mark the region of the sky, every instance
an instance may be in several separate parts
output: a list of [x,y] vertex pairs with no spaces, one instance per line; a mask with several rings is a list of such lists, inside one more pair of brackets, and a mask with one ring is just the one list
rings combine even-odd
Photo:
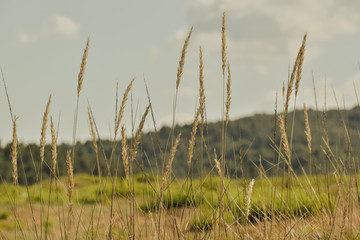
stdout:
[[[222,109],[221,27],[222,12],[226,11],[227,56],[231,67],[232,87],[230,118],[235,119],[257,113],[273,113],[277,91],[279,107],[282,103],[281,91],[283,82],[287,82],[289,69],[294,62],[304,34],[308,33],[302,77],[296,106],[301,109],[304,103],[311,109],[315,106],[312,78],[315,82],[319,107],[324,108],[326,91],[326,108],[336,108],[334,93],[341,107],[351,108],[357,103],[354,87],[360,92],[360,14],[360,0],[332,0],[257,0],[191,0],[171,1],[165,0],[109,1],[47,1],[43,0],[27,1],[23,0],[13,1],[0,0],[0,62],[4,75],[13,112],[18,118],[18,139],[23,142],[39,142],[43,114],[50,93],[52,97],[50,114],[58,126],[58,142],[71,142],[77,93],[77,80],[83,52],[88,36],[91,40],[82,90],[80,97],[77,131],[77,140],[91,139],[86,107],[91,106],[101,138],[109,138],[113,135],[117,90],[120,100],[131,78],[136,77],[125,111],[123,122],[130,134],[133,120],[136,126],[148,103],[144,81],[147,83],[158,127],[171,124],[177,69],[184,41],[191,27],[195,27],[187,51],[183,75],[180,84],[176,112],[176,123],[191,123],[198,100],[199,74],[199,47],[203,50],[207,113],[208,121],[220,120]],[[3,145],[12,139],[12,125],[3,83],[0,81],[0,140]],[[153,130],[153,125],[150,116],[145,125],[145,130]],[[46,138],[51,139],[49,130]]]

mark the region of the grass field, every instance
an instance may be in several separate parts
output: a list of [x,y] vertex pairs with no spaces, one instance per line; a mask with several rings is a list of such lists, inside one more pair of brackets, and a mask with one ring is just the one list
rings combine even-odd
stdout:
[[[339,155],[330,148],[326,122],[326,109],[322,112],[317,110],[320,117],[318,127],[323,130],[322,159],[312,159],[311,127],[317,123],[309,123],[305,105],[304,110],[305,119],[304,128],[309,151],[308,168],[303,169],[293,149],[294,120],[288,121],[290,99],[293,97],[295,109],[305,52],[307,34],[303,39],[286,87],[284,83],[282,114],[274,113],[274,133],[281,132],[280,141],[272,140],[271,146],[274,150],[274,160],[270,171],[263,168],[261,155],[256,170],[259,174],[255,179],[246,179],[243,160],[246,152],[234,153],[241,174],[235,177],[228,175],[224,150],[229,143],[226,139],[231,103],[231,69],[227,58],[226,35],[226,16],[224,12],[222,26],[222,54],[223,98],[222,125],[219,149],[208,149],[206,137],[206,99],[204,85],[202,50],[199,50],[199,101],[189,139],[182,139],[181,134],[176,135],[174,131],[175,126],[177,97],[185,62],[187,46],[191,40],[192,28],[186,38],[179,62],[174,99],[173,122],[166,146],[159,146],[157,139],[153,140],[160,153],[158,157],[162,165],[157,176],[142,168],[138,158],[146,158],[139,149],[144,123],[152,117],[155,133],[157,133],[150,97],[148,105],[131,140],[127,142],[126,127],[121,122],[134,79],[130,81],[116,112],[113,145],[110,157],[105,154],[92,111],[88,108],[89,123],[99,175],[73,175],[73,167],[78,109],[90,43],[90,37],[85,48],[78,77],[77,97],[74,125],[73,146],[67,153],[66,159],[57,159],[57,132],[50,114],[51,95],[44,112],[39,155],[40,168],[35,169],[38,181],[32,186],[18,184],[18,172],[22,171],[22,160],[18,150],[16,118],[10,110],[13,124],[13,141],[11,146],[12,182],[3,182],[0,186],[0,239],[7,239],[355,239],[360,238],[360,197],[358,183],[358,153],[352,147],[352,140],[348,133],[347,120],[343,119],[344,138],[348,147],[345,155]],[[172,174],[172,165],[179,143],[187,144],[188,154],[183,160],[188,168],[187,178],[178,178]],[[49,126],[52,135],[51,144],[52,163],[48,165],[44,158],[46,141],[45,136]],[[196,155],[200,168],[200,177],[192,178],[194,154],[198,149],[201,154]],[[59,176],[57,167],[58,161],[67,161],[67,176]],[[112,171],[113,161],[124,166],[124,172]],[[212,170],[206,173],[202,170],[204,161],[211,162]],[[295,162],[299,164],[302,174],[296,174],[292,166]],[[105,160],[106,169],[100,169],[99,155]],[[50,170],[50,179],[43,178],[43,169]],[[325,169],[323,175],[311,171],[320,167]],[[200,133],[200,144],[195,146],[196,133]],[[121,148],[121,156],[115,154],[117,148]],[[296,117],[293,110],[291,120]],[[140,169],[136,174],[134,168]]]
[[[346,206],[338,193],[339,189],[343,197],[347,194],[350,177],[339,179],[332,175],[328,181],[325,176],[308,177],[300,175],[293,183],[288,204],[285,203],[288,189],[283,189],[283,179],[278,177],[255,180],[252,190],[249,209],[246,209],[246,194],[243,190],[244,182],[240,179],[225,179],[224,184],[226,189],[223,204],[223,220],[228,230],[228,238],[233,239],[249,234],[253,237],[264,236],[282,239],[286,220],[293,229],[286,234],[292,234],[296,238],[325,238],[329,232],[330,227],[334,229],[333,238],[337,237],[340,231],[344,231],[344,238],[355,237],[358,231],[359,215],[358,208],[354,206],[348,210],[351,215],[345,217],[348,223],[341,222],[345,213],[342,211],[350,206]],[[163,197],[162,207],[164,212],[163,230],[167,236],[177,235],[173,220],[177,218],[177,223],[183,236],[187,238],[214,238],[218,214],[219,194],[221,178],[209,175],[200,183],[199,179],[193,180],[190,194],[185,187],[187,179],[175,179],[170,185]],[[109,231],[109,217],[111,209],[112,189],[111,179],[103,178],[104,183],[99,187],[100,178],[88,175],[78,175],[73,178],[75,183],[73,195],[73,217],[78,220],[70,228],[75,236],[92,238],[107,238]],[[134,200],[137,206],[133,216],[136,223],[135,228],[136,236],[141,239],[151,239],[157,234],[156,229],[160,209],[160,202],[156,193],[160,191],[162,177],[156,176],[135,175],[135,196]],[[43,225],[50,239],[61,238],[61,228],[67,228],[63,221],[69,207],[67,192],[67,178],[59,178],[57,189],[52,189],[52,196],[44,195],[43,202],[46,214]],[[39,227],[41,206],[39,191],[40,185],[36,184],[28,188],[32,205],[32,211],[30,206],[26,187],[17,187],[17,205],[18,223],[23,233],[26,237],[36,238],[31,212],[34,211],[35,224]],[[128,236],[124,227],[129,220],[129,205],[132,200],[132,192],[128,192],[127,181],[122,178],[118,178],[115,184],[113,220],[113,238]],[[13,215],[14,206],[12,202],[14,192],[12,184],[2,183],[0,194],[0,225],[2,237],[9,239],[13,238],[16,222]],[[43,193],[50,193],[50,180],[42,182]],[[330,196],[327,195],[327,181],[329,182]],[[155,190],[143,179],[148,179]],[[356,195],[355,188],[350,195]],[[245,185],[250,183],[247,179]]]

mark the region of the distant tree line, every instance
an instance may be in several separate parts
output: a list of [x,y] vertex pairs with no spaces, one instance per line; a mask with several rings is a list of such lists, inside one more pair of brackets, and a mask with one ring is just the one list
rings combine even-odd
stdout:
[[[226,175],[232,177],[241,177],[241,166],[243,162],[245,177],[256,177],[259,173],[259,162],[260,156],[262,166],[267,175],[280,174],[284,166],[282,160],[278,155],[280,139],[280,134],[273,114],[256,114],[252,116],[230,121],[227,129],[226,150]],[[322,138],[327,131],[330,147],[335,157],[341,157],[344,161],[340,167],[354,170],[354,165],[347,160],[350,155],[355,159],[357,168],[359,162],[357,157],[359,152],[360,142],[359,132],[360,122],[360,111],[357,107],[350,110],[330,110],[325,113],[312,110],[308,111],[310,126],[312,134],[312,173],[325,173],[325,161],[329,161],[324,154],[326,147]],[[163,165],[167,162],[171,143],[167,143],[170,132],[170,127],[162,127],[157,133],[151,132],[143,134],[135,163],[137,172],[145,172],[149,174],[161,174]],[[198,128],[191,173],[193,177],[198,177],[202,168],[205,174],[216,174],[214,167],[214,148],[220,156],[221,142],[221,122],[207,124]],[[297,110],[294,125],[294,134],[292,148],[292,165],[295,172],[302,173],[301,166],[308,172],[310,156],[305,133],[304,112]],[[19,144],[19,157],[18,161],[19,183],[24,184],[26,179],[29,184],[37,183],[38,179],[40,163],[39,150],[39,144]],[[87,141],[82,143],[78,142],[75,148],[75,158],[74,173],[84,173],[98,175],[97,163],[92,141]],[[175,134],[182,132],[181,141],[175,156],[172,168],[173,174],[177,177],[187,177],[187,166],[188,146],[192,125],[185,125],[175,127]],[[11,142],[0,148],[0,175],[2,180],[11,182]],[[103,176],[108,174],[104,155],[109,159],[112,149],[113,141],[105,140],[98,140],[100,168]],[[59,175],[66,175],[66,151],[73,148],[68,144],[61,144],[56,147],[58,152],[57,169]],[[112,176],[116,173],[120,176],[124,176],[124,171],[121,156],[120,138],[110,167]],[[43,179],[49,176],[52,163],[51,156],[51,146],[47,145],[45,151],[45,161],[43,169]],[[288,113],[287,130],[290,139],[293,113]],[[200,129],[203,129],[206,146],[200,147]],[[203,166],[199,166],[202,158]],[[132,139],[128,139],[129,146]]]

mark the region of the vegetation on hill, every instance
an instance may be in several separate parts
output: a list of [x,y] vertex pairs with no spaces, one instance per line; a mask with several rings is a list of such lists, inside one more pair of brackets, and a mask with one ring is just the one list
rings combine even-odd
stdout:
[[[259,156],[261,155],[266,173],[270,176],[275,174],[273,166],[277,163],[277,154],[274,148],[274,141],[278,146],[280,139],[280,134],[277,126],[274,139],[274,115],[268,114],[257,114],[253,116],[230,121],[228,127],[226,153],[226,170],[230,177],[240,176],[240,152],[244,159],[244,166],[247,177],[253,178],[258,176]],[[344,123],[348,125],[349,133],[351,137],[353,149],[360,149],[360,137],[358,131],[360,127],[360,109],[356,107],[350,110],[330,110],[326,112],[327,128],[330,141],[330,146],[336,156],[340,156],[346,153],[348,149],[344,132]],[[135,170],[138,174],[142,171],[154,174],[161,174],[162,163],[157,143],[157,136],[164,152],[170,131],[170,127],[162,127],[156,136],[155,131],[143,134],[137,161],[138,165]],[[293,143],[294,157],[292,165],[295,172],[301,173],[300,165],[309,173],[309,153],[306,140],[304,115],[303,111],[298,110],[296,113]],[[312,156],[312,173],[325,173],[322,148],[323,144],[323,112],[317,112],[313,110],[307,110],[312,134],[313,151]],[[98,175],[92,141],[87,141],[82,143],[78,142],[75,149],[75,158],[74,173],[84,173]],[[37,182],[40,164],[39,153],[39,144],[20,144],[20,152],[29,185]],[[176,126],[175,133],[181,132],[183,139],[180,143],[173,164],[173,174],[177,177],[187,177],[187,145],[192,125],[183,126]],[[216,122],[205,125],[207,149],[203,149],[203,156],[207,156],[209,151],[211,157],[214,148],[220,151],[221,122]],[[11,142],[0,149],[0,176],[7,181],[11,182]],[[58,167],[60,175],[66,175],[66,151],[72,147],[67,144],[60,144],[58,148]],[[195,166],[192,173],[194,177],[199,176],[199,162],[200,150],[198,147],[194,153],[193,165]],[[113,142],[108,140],[101,140],[106,154],[110,158]],[[203,171],[210,172],[213,168],[213,160],[206,157],[203,163]],[[50,145],[47,145],[45,151],[45,162],[51,167],[51,154]],[[119,167],[118,175],[124,176],[123,165],[113,161],[113,170]],[[100,162],[102,173],[106,173],[106,162],[100,155]],[[119,143],[115,150],[116,159],[120,161],[121,147]],[[25,176],[20,168],[19,173],[19,183],[24,184]],[[48,178],[50,168],[44,168],[43,177]],[[287,120],[292,121],[293,112],[289,112]],[[199,144],[200,138],[198,131],[195,146]]]

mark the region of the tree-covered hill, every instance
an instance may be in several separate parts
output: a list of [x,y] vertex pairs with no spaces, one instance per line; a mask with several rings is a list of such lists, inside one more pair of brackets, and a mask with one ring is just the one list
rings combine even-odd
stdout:
[[[261,163],[268,175],[276,174],[277,169],[281,173],[283,164],[276,150],[280,144],[280,135],[274,114],[256,114],[252,116],[230,121],[227,129],[226,140],[226,174],[232,177],[241,176],[241,159],[243,159],[245,173],[247,177],[254,177],[258,175],[259,159],[261,155]],[[344,160],[341,167],[354,168],[353,164],[346,159],[354,159],[358,164],[358,150],[360,146],[359,130],[360,126],[360,109],[356,107],[347,111],[330,110],[325,113],[312,110],[308,111],[310,126],[312,134],[312,154],[311,158],[313,163],[311,168],[313,173],[322,173],[331,166],[323,153],[328,150],[324,142],[326,129],[328,134],[330,148],[333,154]],[[161,174],[163,163],[167,161],[171,142],[169,127],[163,127],[157,132],[149,132],[142,135],[141,142],[138,152],[136,162],[138,172],[143,171],[154,174]],[[220,157],[221,145],[221,136],[222,122],[216,122],[198,126],[193,162],[192,173],[194,177],[199,176],[201,168],[205,174],[214,171],[214,148]],[[309,161],[310,157],[305,132],[304,112],[299,110],[295,113],[294,128],[292,146],[292,166],[296,172],[301,173],[300,165],[309,172]],[[20,144],[18,165],[19,169],[19,182],[24,183],[26,177],[29,184],[36,182],[38,176],[40,163],[39,156],[39,146],[35,144]],[[83,143],[78,142],[75,149],[75,158],[74,173],[81,173],[98,174],[95,154],[92,141],[87,141]],[[173,174],[178,177],[185,177],[187,173],[187,166],[188,146],[192,125],[176,126],[175,135],[180,132],[182,133],[180,144],[176,153],[172,168]],[[11,145],[10,143],[0,149],[0,173],[2,180],[11,181]],[[109,159],[113,143],[107,140],[98,141],[101,170],[103,175],[107,174],[104,153]],[[59,144],[58,149],[58,170],[61,176],[66,174],[66,163],[65,158],[67,150],[73,148],[67,144]],[[117,171],[118,175],[124,175],[123,165],[121,158],[121,145],[119,139],[111,167],[112,175]],[[46,178],[49,174],[49,166],[51,166],[51,150],[48,144],[45,151],[45,163],[42,173]],[[288,139],[291,140],[291,129],[293,112],[288,114],[287,125]],[[200,137],[201,129],[203,129],[205,146],[200,147]],[[131,138],[127,142],[131,145]],[[23,162],[24,170],[21,163]]]

